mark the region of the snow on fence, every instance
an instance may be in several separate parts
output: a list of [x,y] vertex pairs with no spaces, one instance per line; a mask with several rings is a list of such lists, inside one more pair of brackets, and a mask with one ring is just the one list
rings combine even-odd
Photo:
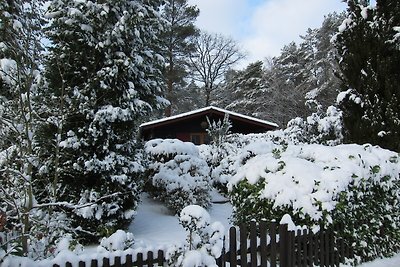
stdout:
[[[306,266],[339,266],[339,264],[344,262],[346,258],[350,259],[354,257],[351,246],[346,243],[345,240],[335,237],[332,231],[322,231],[314,233],[306,229],[294,231],[295,230],[288,230],[288,224],[283,224],[279,225],[275,222],[267,222],[263,221],[258,224],[253,221],[248,225],[242,225],[239,227],[231,227],[224,246],[221,257],[217,259],[217,265],[221,267],[226,267],[247,266],[254,267],[263,266],[274,267],[278,266],[283,267]],[[136,255],[127,255],[126,258],[116,257],[112,260],[106,257],[102,261],[92,260],[90,265],[85,265],[85,262],[79,262],[78,267],[84,267],[89,266],[94,267],[101,266],[105,267],[158,266],[163,266],[166,261],[164,251],[159,250],[156,256],[151,250],[147,254],[139,253]],[[64,267],[74,267],[71,263],[67,262]],[[63,267],[56,264],[52,267]]]

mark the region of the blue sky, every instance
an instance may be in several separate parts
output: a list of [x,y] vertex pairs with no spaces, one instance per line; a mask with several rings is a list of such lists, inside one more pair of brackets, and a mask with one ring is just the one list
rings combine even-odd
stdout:
[[189,0],[190,4],[197,5],[200,9],[200,15],[197,21],[197,26],[201,29],[210,32],[220,33],[234,38],[248,54],[247,63],[278,55],[282,47],[292,41],[300,42],[300,35],[304,35],[307,29],[320,27],[325,15],[334,11],[341,12],[346,9],[346,4],[339,0]]

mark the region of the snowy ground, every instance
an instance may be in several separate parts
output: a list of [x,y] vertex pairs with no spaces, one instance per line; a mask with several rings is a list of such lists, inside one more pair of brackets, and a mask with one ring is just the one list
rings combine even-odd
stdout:
[[[172,214],[159,202],[150,198],[147,194],[144,194],[142,198],[142,202],[139,207],[134,221],[128,230],[134,234],[137,246],[150,246],[155,247],[184,242],[186,236],[183,227],[179,224],[178,217]],[[232,213],[232,206],[228,203],[223,204],[213,204],[209,211],[212,221],[220,221],[224,226],[227,231],[231,225],[231,224],[229,219]],[[400,253],[391,258],[383,259],[378,259],[372,262],[365,263],[359,266],[362,267],[400,267]],[[220,201],[222,197],[215,192],[213,192],[213,201]]]
[[[150,198],[146,193],[142,197],[142,202],[137,211],[138,212],[128,230],[134,234],[136,245],[141,246],[149,246],[167,245],[173,243],[180,243],[185,241],[186,235],[184,229],[179,223],[178,217],[173,215],[168,209],[159,202]],[[229,219],[232,213],[232,206],[228,203],[223,204],[213,204],[211,208],[208,211],[210,214],[212,222],[216,221],[220,221],[224,226],[227,231],[231,225]],[[218,201],[223,200],[223,197],[214,191],[212,194],[212,201]]]

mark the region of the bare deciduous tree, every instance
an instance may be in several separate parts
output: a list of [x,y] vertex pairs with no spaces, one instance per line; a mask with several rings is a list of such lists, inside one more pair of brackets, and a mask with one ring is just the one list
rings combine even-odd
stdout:
[[237,43],[233,39],[225,37],[219,34],[211,34],[203,32],[193,40],[195,48],[195,50],[190,57],[190,66],[193,72],[193,79],[204,84],[205,94],[206,95],[205,106],[209,106],[211,94],[222,80],[226,72],[242,59],[246,56],[240,49]]

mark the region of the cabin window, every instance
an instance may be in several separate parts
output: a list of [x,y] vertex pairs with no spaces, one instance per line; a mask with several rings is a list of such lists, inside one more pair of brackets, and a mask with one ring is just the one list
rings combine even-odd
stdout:
[[192,143],[197,144],[195,145],[205,144],[209,143],[209,138],[207,134],[208,133],[191,133],[190,135],[190,139]]

